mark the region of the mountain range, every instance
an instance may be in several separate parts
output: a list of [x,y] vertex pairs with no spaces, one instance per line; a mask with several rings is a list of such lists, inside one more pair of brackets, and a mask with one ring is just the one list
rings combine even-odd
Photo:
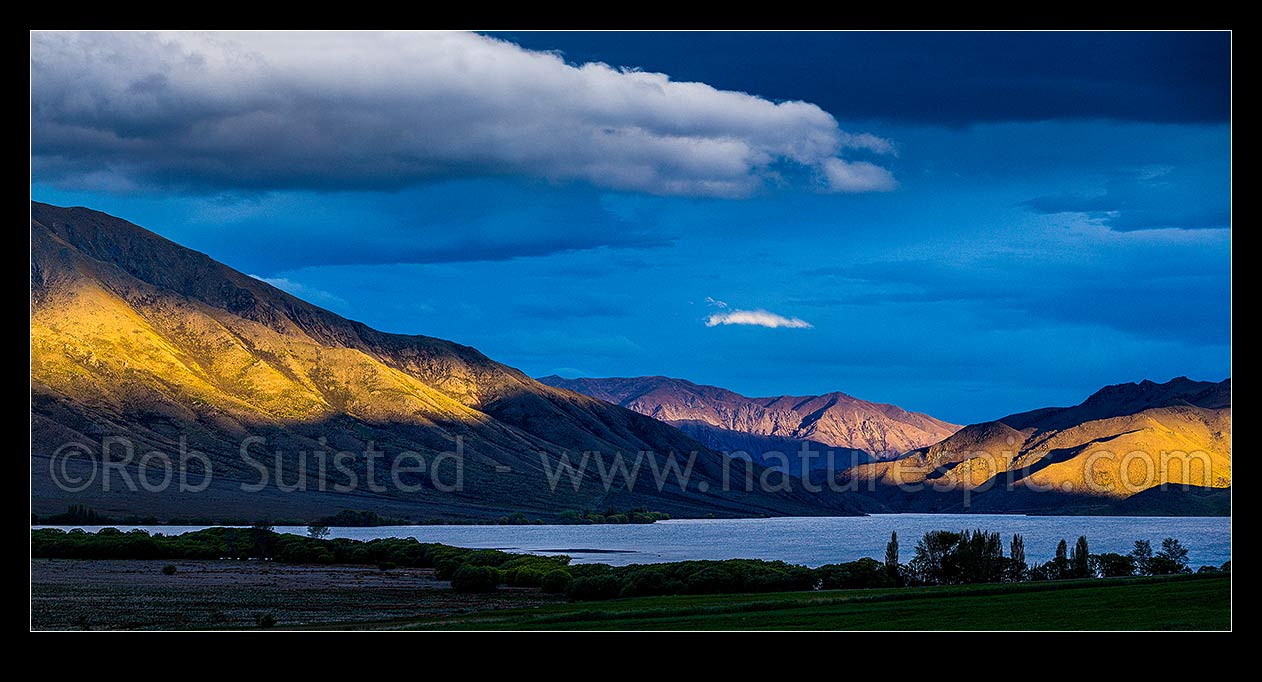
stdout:
[[[404,519],[488,520],[515,513],[550,520],[567,511],[643,508],[685,517],[856,514],[866,512],[964,512],[1205,515],[1231,513],[1231,383],[1179,379],[1107,386],[1076,406],[1039,409],[965,427],[841,393],[751,398],[720,388],[663,377],[536,380],[467,346],[437,338],[384,333],[332,313],[123,220],[96,211],[31,202],[31,506],[43,516],[79,503],[111,516],[234,519],[312,519],[352,508]],[[813,462],[810,479],[834,484],[814,493],[802,486],[730,486],[728,452],[748,452],[758,463],[749,470],[758,481],[777,468],[800,474],[801,464],[771,460],[770,451],[791,454],[804,446],[818,452],[832,451],[849,467],[819,470]]]
[[[720,387],[700,385],[684,380],[658,376],[623,378],[588,378],[566,379],[555,375],[539,378],[542,383],[572,390],[616,404],[674,425],[710,447],[723,451],[740,451],[756,455],[769,451],[792,453],[804,444],[821,454],[831,450],[837,454],[837,462],[893,459],[912,449],[932,445],[955,433],[960,427],[921,413],[910,412],[893,405],[870,402],[839,392],[810,396],[747,397]],[[809,462],[819,466],[823,457]],[[801,458],[789,458],[795,466]]]
[[1205,382],[1179,377],[1164,383],[1146,381],[1104,387],[1076,406],[1042,409],[1010,415],[994,421],[966,426],[942,442],[912,451],[895,460],[863,464],[839,474],[845,484],[895,511],[958,511],[1024,513],[1181,513],[1220,514],[1229,512],[1231,478],[1231,381]]
[[[313,518],[346,509],[368,509],[401,518],[492,518],[515,511],[546,519],[568,510],[642,507],[682,516],[857,514],[840,495],[722,490],[723,457],[676,429],[628,409],[537,381],[466,346],[432,337],[383,333],[325,310],[126,221],[87,208],[63,208],[31,202],[31,290],[32,512],[45,514],[83,503],[107,514],[230,518]],[[671,452],[682,472],[689,452],[697,454],[686,486],[667,476],[663,487],[643,472],[636,485],[606,485],[590,471],[575,486],[571,477],[552,478],[565,460],[578,467],[582,453],[592,453],[590,468],[640,456],[645,470],[669,471]],[[197,474],[209,467],[212,475],[205,491],[145,490],[139,475],[160,481],[162,470]],[[409,451],[421,457],[433,470],[400,470],[401,485],[373,485]],[[327,460],[335,450],[353,454],[341,469]],[[305,487],[294,491],[305,465]],[[190,475],[190,488],[204,480]]]
[[[1231,476],[1230,381],[1200,382],[1181,377],[1162,384],[1146,381],[1105,387],[1076,406],[1035,410],[963,427],[889,405],[870,403],[839,392],[820,396],[748,398],[722,388],[663,377],[565,379],[554,375],[539,380],[605,400],[672,424],[716,450],[745,452],[769,467],[783,461],[765,455],[784,452],[790,471],[800,473],[801,458],[792,456],[804,446],[817,453],[834,452],[833,482],[864,510],[892,512],[960,512],[1214,515],[1229,514]],[[827,462],[822,456],[808,461],[815,466]]]

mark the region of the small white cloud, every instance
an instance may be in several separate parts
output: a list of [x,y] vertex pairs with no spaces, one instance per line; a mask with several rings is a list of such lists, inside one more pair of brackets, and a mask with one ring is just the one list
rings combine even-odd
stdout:
[[758,326],[769,328],[813,328],[813,325],[799,318],[793,317],[787,317],[761,309],[749,310],[741,310],[737,309],[710,315],[705,322],[707,328],[722,325],[735,325]]
[[890,140],[868,133],[853,134],[847,133],[842,133],[841,142],[841,147],[850,149],[865,150],[877,154],[897,156],[897,150],[894,144]]
[[705,298],[705,302],[710,305],[722,309],[728,308],[728,304],[725,302],[708,296]]
[[308,286],[298,282],[282,277],[265,277],[257,275],[248,275],[262,281],[310,303],[326,306],[347,306],[347,300],[326,291]]
[[891,173],[886,169],[871,163],[862,161],[850,162],[837,158],[831,158],[823,161],[821,165],[824,174],[825,186],[828,191],[851,193],[864,192],[891,191],[897,187],[897,183]]

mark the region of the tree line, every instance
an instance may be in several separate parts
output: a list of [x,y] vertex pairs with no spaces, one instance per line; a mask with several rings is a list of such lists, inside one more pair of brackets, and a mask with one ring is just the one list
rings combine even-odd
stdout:
[[[32,557],[72,559],[267,559],[289,563],[375,565],[386,572],[401,567],[433,569],[436,579],[449,580],[454,591],[491,592],[502,586],[537,588],[581,601],[643,596],[876,588],[1189,573],[1187,551],[1176,539],[1166,538],[1155,553],[1147,541],[1137,541],[1131,554],[1091,554],[1085,537],[1080,537],[1071,550],[1062,539],[1052,561],[1027,566],[1023,536],[1013,535],[1006,554],[999,534],[985,531],[931,531],[916,543],[911,561],[901,564],[898,534],[891,534],[883,562],[868,558],[811,568],[779,561],[750,560],[694,561],[616,566],[599,563],[571,565],[569,557],[516,554],[497,550],[460,548],[408,538],[385,538],[366,541],[321,537],[320,529],[308,536],[276,532],[266,523],[247,528],[212,528],[172,536],[106,528],[97,533],[53,528],[32,530]],[[1200,572],[1220,569],[1206,566]],[[1220,570],[1231,570],[1228,561]]]
[[[1054,580],[1164,575],[1190,573],[1188,550],[1175,538],[1164,538],[1155,553],[1149,540],[1136,540],[1130,554],[1091,553],[1087,537],[1080,536],[1071,549],[1065,539],[1061,539],[1051,560],[1031,565],[1027,562],[1023,535],[1014,534],[1010,541],[1008,555],[1004,555],[1002,539],[998,533],[978,529],[957,532],[944,530],[927,532],[915,546],[913,558],[906,564],[899,563],[897,534],[893,533],[887,548],[885,566],[892,579],[900,584],[915,585],[933,585]],[[1222,567],[1202,566],[1198,572],[1230,570],[1229,562]]]

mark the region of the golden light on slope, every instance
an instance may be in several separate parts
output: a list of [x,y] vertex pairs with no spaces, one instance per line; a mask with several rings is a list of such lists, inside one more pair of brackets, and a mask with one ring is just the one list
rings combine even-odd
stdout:
[[351,348],[330,348],[303,335],[281,334],[262,324],[236,317],[195,301],[183,301],[174,310],[167,300],[147,305],[142,294],[133,305],[90,281],[80,280],[37,308],[31,319],[32,380],[76,400],[115,407],[144,405],[160,412],[185,412],[184,404],[251,422],[262,416],[281,423],[317,422],[339,413],[370,421],[391,421],[433,426],[435,421],[473,423],[486,420],[485,415],[362,352]]
[[1231,409],[1201,409],[1189,405],[1146,409],[1131,415],[1088,421],[1062,430],[1018,432],[1001,424],[984,425],[985,430],[969,427],[957,437],[899,460],[861,465],[847,473],[850,479],[904,487],[930,486],[941,491],[987,490],[1011,479],[1016,488],[1120,499],[1163,484],[1224,488],[1231,487]]

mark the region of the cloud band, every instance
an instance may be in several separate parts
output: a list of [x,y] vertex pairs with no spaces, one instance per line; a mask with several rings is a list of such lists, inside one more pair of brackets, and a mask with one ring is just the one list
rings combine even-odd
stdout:
[[699,83],[672,81],[667,75],[615,68],[601,63],[569,64],[556,54],[526,50],[514,44],[471,33],[423,32],[228,33],[36,32],[31,34],[32,167],[35,179],[79,188],[123,192],[151,189],[197,191],[240,189],[393,190],[440,178],[521,174],[557,182],[580,181],[611,189],[669,195],[742,197],[774,183],[805,182],[825,192],[868,192],[893,188],[893,175],[873,162],[844,160],[841,153],[893,154],[893,144],[872,134],[843,132],[832,116],[814,104],[798,101],[776,102]]

